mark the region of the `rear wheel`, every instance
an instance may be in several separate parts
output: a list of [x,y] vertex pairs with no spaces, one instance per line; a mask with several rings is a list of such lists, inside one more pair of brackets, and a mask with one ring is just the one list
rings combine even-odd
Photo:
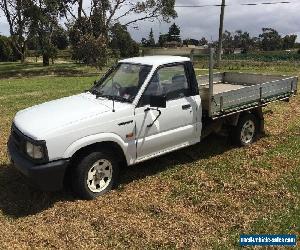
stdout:
[[256,138],[257,132],[257,122],[258,124],[256,117],[252,114],[247,114],[241,116],[236,127],[233,130],[233,131],[232,135],[235,142],[237,144],[240,146],[247,146],[253,143]]
[[106,193],[111,190],[116,183],[118,175],[119,170],[118,163],[112,155],[108,152],[102,151],[97,152],[92,152],[83,158],[79,162],[72,174],[72,185],[74,193],[81,198],[90,200],[102,195]]

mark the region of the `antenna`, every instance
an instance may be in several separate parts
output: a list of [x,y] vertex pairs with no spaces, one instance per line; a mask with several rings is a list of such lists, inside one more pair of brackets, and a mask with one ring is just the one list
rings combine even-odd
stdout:
[[114,75],[112,75],[112,80],[111,91],[112,99],[113,103],[112,112],[115,112],[115,96],[113,94],[114,80]]
[[113,107],[112,112],[115,112],[115,97],[112,98],[113,103]]

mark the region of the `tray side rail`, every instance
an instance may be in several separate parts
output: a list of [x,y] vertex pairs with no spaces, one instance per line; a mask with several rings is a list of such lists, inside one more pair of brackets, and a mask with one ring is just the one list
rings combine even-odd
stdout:
[[219,117],[230,115],[230,114],[257,107],[262,106],[266,106],[268,103],[279,100],[287,100],[293,95],[297,93],[297,87],[298,77],[287,77],[280,79],[253,85],[249,84],[242,88],[241,89],[233,90],[216,94],[213,97],[211,109],[211,118],[216,119]]

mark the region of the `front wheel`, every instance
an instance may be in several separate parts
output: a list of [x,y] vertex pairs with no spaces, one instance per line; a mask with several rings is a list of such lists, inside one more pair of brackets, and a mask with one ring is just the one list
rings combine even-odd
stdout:
[[248,114],[241,116],[236,127],[233,130],[233,131],[232,135],[235,142],[237,144],[240,146],[247,146],[253,143],[256,137],[257,133],[257,121],[256,117],[252,114]]
[[111,190],[116,183],[117,178],[119,170],[118,163],[115,159],[109,152],[100,151],[98,152],[92,152],[83,158],[81,160],[76,167],[72,175],[72,185],[75,195],[80,197],[80,198],[89,200],[94,199],[106,193]]

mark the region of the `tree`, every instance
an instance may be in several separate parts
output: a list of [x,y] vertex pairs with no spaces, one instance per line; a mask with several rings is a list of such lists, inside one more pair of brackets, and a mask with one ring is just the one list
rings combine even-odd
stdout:
[[142,38],[141,40],[141,44],[143,47],[147,47],[148,45],[148,40],[146,38]]
[[29,18],[29,31],[32,36],[37,36],[38,40],[39,53],[43,56],[43,66],[48,66],[51,58],[55,58],[57,54],[57,49],[53,43],[52,44],[52,39],[55,32],[59,28],[58,21],[60,10],[60,0],[54,0],[50,1],[46,0],[31,0],[30,4],[27,10],[27,14]]
[[148,39],[148,47],[154,47],[155,45],[155,41],[153,31],[153,29],[151,28]]
[[[99,9],[97,10],[94,9],[92,16],[88,17],[83,16],[79,19],[77,19],[68,25],[69,43],[70,41],[72,52],[72,58],[78,61],[83,63],[92,65],[100,68],[106,64],[108,59],[108,52],[109,38],[103,32],[103,27],[101,24],[101,13]],[[100,22],[95,16],[99,15]],[[94,49],[95,53],[92,53]]]
[[282,42],[282,48],[285,50],[294,48],[297,37],[297,35],[285,35],[287,36],[283,37]]
[[168,34],[168,39],[169,43],[171,41],[181,42],[180,32],[180,28],[174,23],[170,26]]
[[126,26],[125,26],[118,23],[112,27],[111,32],[111,46],[116,56],[119,52],[120,57],[127,57],[138,56],[139,54],[139,47],[137,43],[132,39],[128,31],[127,30]]
[[209,44],[208,43],[207,39],[204,37],[202,37],[199,42],[199,45],[202,46]]
[[223,46],[224,54],[232,54],[234,51],[235,49],[234,44],[233,40],[234,41],[232,34],[229,31],[225,30],[224,34],[223,32],[222,42]]
[[155,41],[152,27],[151,29],[148,37],[148,39],[144,38],[142,38],[141,42],[142,46],[147,47],[154,47],[155,45]]
[[238,30],[233,33],[230,32],[226,30],[223,34],[223,40],[222,42],[225,55],[226,54],[231,54],[238,48],[242,50],[242,53],[247,53],[255,48],[255,44],[256,42],[255,38],[252,38],[248,32],[243,32],[242,30]]
[[167,34],[160,34],[159,37],[158,43],[160,47],[164,47],[165,43],[169,41],[168,40],[169,35]]
[[26,46],[28,50],[38,50],[39,48],[39,44],[38,39],[39,39],[37,35],[29,33],[29,34],[26,41]]
[[71,22],[67,25],[68,31],[69,41],[73,48],[80,42],[81,37],[82,37],[88,34],[93,34],[93,28],[89,19],[90,18],[82,17],[80,20],[78,19],[72,22]]
[[241,48],[242,52],[243,53],[247,53],[251,50],[253,50],[255,46],[254,41],[251,37],[249,33],[248,32],[244,32],[241,30],[237,30],[234,35],[233,42],[234,49],[235,48]]
[[67,33],[62,27],[58,26],[55,30],[55,31],[52,36],[51,40],[52,44],[60,50],[63,50],[67,48],[69,44],[68,34]]
[[12,44],[14,48],[17,52],[18,56],[22,63],[25,61],[25,55],[26,43],[25,45],[26,37],[26,26],[27,18],[25,13],[26,11],[29,0],[1,0],[0,4],[0,8],[1,8],[8,22],[11,39]]
[[262,29],[263,33],[259,35],[260,41],[261,49],[265,51],[271,51],[278,50],[282,48],[282,39],[278,32],[274,29],[270,28],[264,28]]
[[[91,0],[91,4],[88,12],[83,7],[82,0],[63,0],[64,14],[67,19],[71,16],[72,20],[68,26],[71,46],[72,50],[76,50],[78,47],[77,45],[82,37],[88,34],[92,34],[96,40],[100,37],[106,39],[102,41],[106,44],[113,45],[115,51],[115,48],[123,48],[117,40],[111,41],[111,40],[116,29],[115,25],[120,24],[125,27],[126,27],[139,21],[161,19],[159,20],[167,21],[171,18],[175,18],[177,15],[175,9],[174,11],[175,0],[143,0],[139,1],[123,0]],[[131,39],[129,42],[136,54],[137,48],[137,44]],[[73,10],[74,5],[77,10],[77,16]],[[81,54],[74,51],[74,54]],[[117,28],[118,31],[123,29]],[[126,52],[120,52],[123,54]]]
[[107,51],[106,46],[108,45],[104,42],[107,40],[103,37],[100,37],[96,38],[91,34],[84,34],[80,39],[77,45],[76,44],[76,49],[73,50],[73,59],[77,60],[86,64],[92,65],[97,67],[100,68],[106,64],[107,58]]
[[[104,29],[108,31],[115,23],[123,23],[123,25],[127,26],[136,22],[146,20],[153,20],[159,18],[165,21],[169,21],[170,18],[174,18],[178,15],[174,9],[175,4],[175,0],[143,0],[134,2],[130,0],[101,0],[103,1],[96,0],[92,0],[91,4],[90,15],[97,9],[97,11],[101,11],[101,21]],[[82,4],[82,0],[64,0],[68,5],[67,9],[69,14],[76,18],[70,10],[75,2],[78,5],[77,10],[78,10],[77,19],[80,19],[83,13],[85,17],[89,16],[83,8]],[[133,18],[128,18],[133,15]]]
[[[91,0],[90,9],[88,13],[83,7],[82,0],[63,0],[64,4],[65,16],[68,18],[70,15],[75,21],[82,18],[88,18],[88,19],[92,16],[96,17],[96,19],[102,27],[102,31],[104,36],[108,38],[108,34],[111,28],[117,23],[121,23],[126,26],[133,24],[140,21],[148,20],[152,20],[159,19],[163,21],[169,21],[170,18],[174,18],[178,15],[174,9],[175,4],[175,0],[143,0],[139,1],[123,0]],[[74,6],[77,6],[77,15],[76,17],[73,10]]]
[[0,61],[9,61],[13,60],[13,50],[11,46],[11,42],[9,38],[4,36],[1,36],[0,34]]
[[259,37],[253,36],[255,37],[252,37],[253,46],[253,50],[259,50],[261,47],[261,42]]
[[199,46],[199,41],[195,39],[191,38],[192,39],[187,39],[183,40],[183,44],[187,45],[186,46],[190,45]]

